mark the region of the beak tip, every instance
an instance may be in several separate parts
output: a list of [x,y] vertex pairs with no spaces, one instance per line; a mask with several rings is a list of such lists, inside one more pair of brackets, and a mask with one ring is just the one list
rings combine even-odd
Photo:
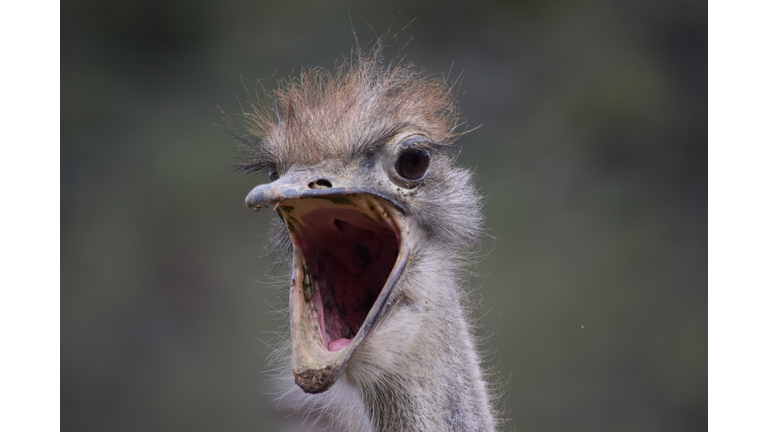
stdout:
[[269,199],[267,195],[264,190],[265,185],[261,185],[256,187],[246,196],[245,201],[245,205],[248,207],[253,207],[258,209],[269,204]]
[[322,369],[308,369],[300,371],[294,371],[294,376],[296,384],[306,393],[314,394],[321,393],[329,389],[336,381],[341,372],[341,368],[328,365]]

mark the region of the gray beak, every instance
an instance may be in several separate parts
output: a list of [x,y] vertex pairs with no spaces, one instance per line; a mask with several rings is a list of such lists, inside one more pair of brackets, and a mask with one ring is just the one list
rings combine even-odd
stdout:
[[363,194],[372,195],[386,200],[397,208],[401,213],[406,214],[405,210],[390,196],[377,189],[375,185],[367,186],[361,186],[375,181],[361,173],[356,174],[351,178],[344,179],[330,174],[325,170],[319,167],[289,171],[274,182],[257,186],[248,194],[245,200],[245,206],[257,209],[275,205],[287,199],[322,197],[334,195],[346,195]]

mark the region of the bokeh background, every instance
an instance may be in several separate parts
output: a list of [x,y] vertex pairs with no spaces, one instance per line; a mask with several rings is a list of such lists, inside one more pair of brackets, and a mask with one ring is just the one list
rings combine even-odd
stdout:
[[246,210],[242,203],[249,189],[267,179],[237,176],[228,168],[237,155],[219,109],[232,116],[256,86],[311,66],[328,67],[351,52],[353,24],[363,44],[390,29],[392,50],[410,41],[406,58],[435,75],[463,76],[459,101],[469,127],[481,126],[462,140],[461,164],[477,168],[477,181],[487,197],[488,234],[475,285],[490,365],[506,390],[500,401],[510,431],[702,431],[707,427],[707,2],[690,0],[544,0],[473,2],[412,0],[407,2],[305,1],[263,1],[77,0],[61,4],[61,428],[65,431],[292,431],[298,422],[275,410],[264,371],[270,337],[279,325],[272,311],[277,296],[261,253],[270,216]]

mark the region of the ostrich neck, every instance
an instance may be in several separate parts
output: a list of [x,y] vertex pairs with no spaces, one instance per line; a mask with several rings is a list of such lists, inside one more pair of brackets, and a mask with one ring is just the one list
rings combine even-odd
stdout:
[[374,343],[368,344],[360,353],[359,360],[347,371],[350,382],[356,387],[373,431],[440,431],[451,430],[474,431],[492,431],[495,427],[475,345],[466,321],[458,290],[450,284],[433,284],[433,288],[439,286],[440,294],[427,293],[421,298],[400,297],[387,321],[383,323]]

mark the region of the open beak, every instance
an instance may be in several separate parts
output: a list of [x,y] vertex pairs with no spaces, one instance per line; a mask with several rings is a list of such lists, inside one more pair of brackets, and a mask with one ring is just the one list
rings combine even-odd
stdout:
[[408,262],[410,251],[405,212],[395,201],[373,188],[344,185],[344,181],[327,175],[319,176],[316,168],[286,174],[275,182],[255,187],[246,198],[246,205],[258,209],[268,206],[275,208],[288,228],[294,249],[290,296],[290,312],[293,370],[296,383],[307,393],[319,393],[329,389],[339,377],[354,354],[390,310],[392,292]]

